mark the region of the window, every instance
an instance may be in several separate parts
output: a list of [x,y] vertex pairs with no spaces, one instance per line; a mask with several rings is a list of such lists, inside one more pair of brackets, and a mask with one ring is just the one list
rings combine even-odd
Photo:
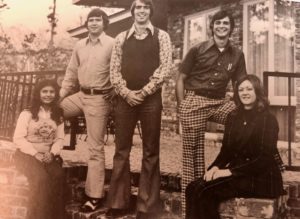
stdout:
[[211,36],[211,32],[209,26],[212,17],[216,12],[220,10],[220,7],[204,11],[194,14],[185,17],[185,25],[184,38],[184,42],[183,55],[185,55],[191,47],[198,43],[208,40]]
[[[253,1],[246,1],[244,4],[243,45],[247,66],[248,73],[255,74],[261,78],[264,71],[294,72],[294,49],[295,27],[295,17],[292,2],[287,0],[255,0]],[[287,105],[288,84],[287,79],[281,78],[270,78],[269,92],[271,104],[276,105]],[[292,95],[295,95],[293,81],[292,91]],[[292,101],[295,105],[295,97],[292,97]]]

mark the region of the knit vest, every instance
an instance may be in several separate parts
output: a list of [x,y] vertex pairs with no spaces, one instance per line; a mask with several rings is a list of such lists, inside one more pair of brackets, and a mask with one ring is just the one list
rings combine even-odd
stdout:
[[123,47],[122,63],[121,68],[121,73],[123,77],[127,83],[127,87],[131,90],[140,90],[148,83],[150,78],[159,65],[159,50],[158,29],[155,27],[153,36],[149,33],[147,37],[142,40],[138,40],[132,35],[124,42]]

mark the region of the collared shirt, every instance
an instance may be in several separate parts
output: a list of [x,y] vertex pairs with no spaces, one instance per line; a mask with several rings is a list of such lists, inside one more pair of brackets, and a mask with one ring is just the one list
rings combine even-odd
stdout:
[[137,34],[136,29],[136,27],[134,23],[131,28],[130,28],[127,36],[126,39],[130,38],[131,36],[135,34],[136,39],[144,39],[150,32],[153,37],[154,33],[154,29],[153,25],[149,22],[145,27],[147,31],[146,31],[144,35],[143,33],[141,37],[140,38]]
[[[149,81],[142,89],[144,94],[150,95],[156,92],[160,88],[161,88],[166,77],[170,74],[170,70],[172,62],[172,54],[171,43],[170,39],[169,34],[164,31],[159,29],[158,32],[159,48],[159,54],[160,60],[159,67],[154,71],[152,76],[150,77]],[[112,85],[114,86],[117,93],[125,99],[130,91],[127,87],[126,82],[122,76],[121,71],[122,53],[123,55],[122,47],[127,37],[135,36],[136,31],[134,25],[128,30],[130,31],[125,31],[119,34],[116,38],[115,44],[113,48],[110,67],[110,77]],[[147,28],[153,36],[154,28],[150,22]],[[145,62],[148,58],[152,57],[145,57]]]
[[198,90],[212,93],[219,96],[224,96],[225,94],[227,85],[230,79],[231,79],[233,83],[242,76],[247,74],[246,69],[244,55],[242,51],[232,46],[229,42],[222,52],[218,48],[215,44],[214,40],[213,39],[201,43],[191,48],[185,57],[179,69],[179,71],[187,75],[187,77],[184,82],[185,89],[190,90]]
[[22,152],[33,156],[39,152],[43,153],[47,152],[51,152],[55,155],[59,154],[63,146],[64,140],[64,123],[57,125],[51,118],[51,111],[45,111],[41,106],[38,116],[38,121],[32,119],[32,115],[30,111],[22,111],[18,119],[14,134],[13,141]]
[[76,85],[77,79],[81,87],[88,88],[94,88],[104,90],[112,88],[109,78],[109,66],[112,48],[115,40],[104,33],[102,33],[97,39],[96,43],[91,42],[90,38],[88,37],[78,41],[73,51],[71,59],[67,68],[66,73],[64,79],[62,83],[62,88],[68,92],[70,92]]

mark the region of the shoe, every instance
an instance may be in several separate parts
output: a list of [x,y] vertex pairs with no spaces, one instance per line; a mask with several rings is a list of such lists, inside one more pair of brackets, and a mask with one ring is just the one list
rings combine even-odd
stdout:
[[103,200],[101,199],[90,199],[88,200],[80,207],[79,211],[83,213],[89,213],[95,211],[103,206]]
[[136,219],[158,219],[159,217],[160,216],[156,213],[140,212],[139,210],[136,215]]
[[110,208],[105,214],[106,218],[109,219],[114,219],[120,217],[125,216],[127,212],[127,209],[120,209]]

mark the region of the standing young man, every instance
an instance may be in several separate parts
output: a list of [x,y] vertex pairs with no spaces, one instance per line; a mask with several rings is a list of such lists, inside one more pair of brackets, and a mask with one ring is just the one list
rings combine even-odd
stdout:
[[135,0],[131,7],[131,12],[134,19],[134,25],[128,30],[121,33],[117,36],[115,45],[113,49],[111,61],[111,81],[118,95],[117,104],[115,110],[116,134],[116,149],[113,164],[113,169],[108,198],[108,204],[110,208],[106,215],[111,218],[121,215],[123,210],[129,207],[131,192],[129,157],[132,145],[132,140],[137,121],[140,120],[143,139],[143,153],[142,166],[139,183],[139,191],[137,201],[137,218],[157,218],[156,214],[159,207],[160,187],[160,179],[159,156],[161,117],[162,103],[161,90],[164,80],[170,71],[171,63],[171,42],[168,34],[152,25],[149,18],[153,15],[153,4],[151,0]]
[[246,70],[244,56],[242,51],[232,46],[229,40],[229,38],[234,28],[234,21],[232,16],[225,11],[219,11],[213,17],[210,26],[213,37],[208,41],[203,42],[191,48],[185,57],[180,67],[176,85],[176,92],[179,109],[179,114],[182,126],[183,152],[182,185],[182,200],[183,214],[185,211],[185,189],[188,183],[197,178],[203,177],[205,167],[204,150],[204,137],[207,121],[210,120],[220,123],[224,123],[227,116],[235,107],[234,103],[225,99],[226,88],[230,79],[233,83],[239,78],[246,74]]
[[[109,23],[108,17],[105,12],[100,9],[96,8],[91,10],[87,17],[86,26],[89,33],[88,37],[78,41],[75,47],[64,78],[60,92],[60,96],[62,100],[61,105],[67,118],[84,114],[86,121],[88,138],[87,139],[89,152],[88,169],[85,187],[85,192],[87,196],[87,200],[80,209],[83,212],[91,212],[102,206],[104,192],[103,191],[105,172],[104,137],[106,130],[106,125],[111,106],[110,101],[114,94],[109,76],[109,68],[111,53],[114,41],[111,37],[107,36],[104,32]],[[76,85],[78,81],[80,86],[80,91],[70,96],[71,91]]]

